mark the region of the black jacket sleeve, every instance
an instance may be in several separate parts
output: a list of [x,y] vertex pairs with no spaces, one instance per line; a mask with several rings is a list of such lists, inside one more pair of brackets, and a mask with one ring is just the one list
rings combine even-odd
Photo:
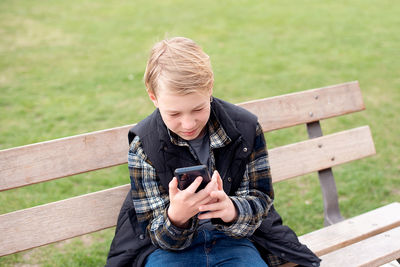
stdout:
[[132,200],[131,191],[129,191],[121,209],[118,219],[117,225],[114,238],[111,244],[109,253],[107,258],[106,267],[124,267],[143,266],[147,256],[156,249],[152,244],[149,236],[138,227],[135,211]]

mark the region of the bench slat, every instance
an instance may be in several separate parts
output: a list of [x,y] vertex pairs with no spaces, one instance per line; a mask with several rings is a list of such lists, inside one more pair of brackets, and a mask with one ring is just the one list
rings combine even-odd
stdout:
[[[0,151],[0,191],[6,190],[99,169],[118,165],[126,163],[128,147],[127,134],[131,125],[121,127],[64,138]],[[264,131],[268,131],[341,115],[362,110],[364,107],[358,82],[348,83],[290,94],[239,104],[241,106],[253,112],[258,116]]]
[[374,236],[362,241],[330,253],[321,257],[322,260],[321,267],[352,266],[378,266],[400,258],[400,227],[396,228],[381,234]]
[[260,123],[264,131],[269,131],[320,120],[342,115],[363,110],[365,109],[361,93],[358,82],[350,82],[333,86],[310,90],[252,101],[240,104],[243,107],[257,115]]
[[269,152],[269,157],[273,181],[276,182],[328,168],[351,161],[372,155],[376,153],[369,126],[361,127],[329,135],[272,149]]
[[0,151],[0,191],[15,188],[68,176],[112,166],[123,164],[127,162],[127,154],[129,148],[127,134],[132,125],[122,127],[64,138]]
[[[114,131],[102,131],[90,138],[85,135],[77,136],[73,142],[67,142],[68,148],[61,142],[57,142],[57,148],[50,142],[34,148],[34,151],[23,153],[16,151],[20,157],[18,161],[9,161],[11,166],[4,166],[3,172],[4,176],[0,176],[0,190],[6,190],[14,187],[26,185],[77,173],[101,168],[101,164],[107,161],[114,165],[126,163],[128,146],[124,146],[124,140],[117,141],[114,147],[102,145],[102,141],[122,137]],[[269,150],[269,155],[273,180],[276,182],[334,166],[375,154],[375,149],[369,126],[365,126],[297,143],[276,148]],[[74,157],[82,149],[81,146],[97,147],[96,151],[85,150],[85,154],[80,153],[80,157]],[[25,167],[17,167],[17,162],[25,161]],[[11,158],[18,156],[8,152],[7,156]],[[129,127],[121,127],[119,131],[127,131]],[[25,179],[12,179],[12,177],[25,177]],[[31,157],[32,153],[36,153],[37,157]],[[25,147],[28,151],[30,148]]]
[[130,188],[129,184],[101,191],[72,198],[10,213],[6,214],[0,215],[0,256],[6,255],[63,240],[115,226],[120,208]]
[[[372,236],[396,227],[400,227],[400,203],[395,202],[352,218],[301,236],[299,239],[303,244],[305,244],[314,252],[319,256],[323,255],[355,243]],[[349,264],[345,264],[343,265],[335,265],[338,266],[356,266]]]

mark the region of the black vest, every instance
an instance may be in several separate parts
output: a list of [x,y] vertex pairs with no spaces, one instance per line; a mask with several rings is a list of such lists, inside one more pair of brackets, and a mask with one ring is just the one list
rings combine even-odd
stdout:
[[[256,128],[257,120],[256,116],[241,108],[218,99],[214,98],[211,115],[217,118],[232,141],[227,146],[214,150],[215,164],[223,179],[224,191],[231,196],[238,188],[242,179],[248,159],[253,147],[256,134]],[[151,115],[131,129],[128,136],[130,144],[135,136],[139,136],[144,150],[154,168],[163,187],[168,191],[168,185],[176,168],[200,164],[194,158],[187,147],[177,146],[171,143],[167,128],[163,122],[159,111],[155,110]],[[261,255],[269,266],[276,266],[271,260],[270,255],[305,266],[319,266],[320,259],[305,246],[300,243],[296,235],[289,227],[282,225],[281,218],[272,205],[268,215],[250,239],[254,242]],[[144,265],[147,256],[156,249],[145,230],[138,222],[132,200],[131,192],[129,192],[120,211],[114,238],[111,245],[106,266],[110,267],[131,266],[139,267]],[[223,220],[213,220],[220,224]]]
[[[232,141],[226,146],[214,150],[215,164],[223,180],[224,190],[228,195],[234,193],[238,188],[244,173],[248,158],[252,151],[254,140],[256,133],[257,117],[244,109],[219,99],[215,98],[211,104],[211,116],[218,120],[220,124]],[[153,113],[130,130],[129,135],[129,141],[130,143],[137,134],[139,136],[145,153],[155,169],[161,183],[166,190],[168,190],[168,184],[174,175],[174,169],[182,167],[186,167],[200,164],[200,162],[193,157],[188,147],[184,146],[178,146],[171,143],[167,128],[163,122],[158,108]]]

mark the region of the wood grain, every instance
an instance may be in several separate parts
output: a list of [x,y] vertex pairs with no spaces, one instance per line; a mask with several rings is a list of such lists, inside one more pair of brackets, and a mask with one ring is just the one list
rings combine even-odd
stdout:
[[372,155],[376,153],[369,126],[364,126],[358,128],[320,137],[305,141],[276,148],[269,150],[269,157],[273,181],[276,182],[324,169]]
[[[92,138],[81,136],[73,141],[68,141],[68,147],[63,154],[55,154],[48,151],[53,149],[53,144],[48,141],[49,148],[41,147],[34,150],[26,147],[30,152],[25,153],[20,161],[10,160],[9,166],[4,166],[4,174],[8,169],[9,174],[0,178],[2,190],[37,182],[91,170],[101,168],[98,164],[103,164],[107,162],[110,166],[127,162],[127,151],[128,147],[123,145],[123,140],[116,142],[114,148],[101,143],[116,139],[115,132],[102,132]],[[375,148],[369,127],[365,126],[357,128],[276,148],[269,150],[269,157],[273,181],[277,182],[334,166],[375,154]],[[95,153],[88,148],[83,154],[82,147],[88,145],[98,148]],[[17,163],[24,160],[31,168],[19,168]],[[127,131],[129,127],[119,128],[119,131]],[[14,177],[22,177],[26,179],[10,179]],[[37,157],[31,157],[32,153],[36,153]],[[63,144],[58,143],[59,149]],[[10,158],[13,153],[9,153]],[[79,153],[80,157],[75,157]]]
[[118,213],[125,197],[130,188],[129,184],[105,190],[39,206],[6,214],[0,215],[0,256],[6,255],[78,236],[108,228],[116,225]]
[[[299,238],[300,242],[307,245],[309,248],[319,256],[323,255],[355,243],[370,237],[400,226],[400,203],[396,202],[391,204],[390,204],[355,217],[335,224],[304,235]],[[336,265],[339,266],[355,266],[353,265]]]
[[306,123],[320,120],[342,115],[358,111],[364,110],[365,108],[358,82],[351,82],[342,84],[284,95],[258,100],[247,102],[239,105],[257,115],[260,123],[264,131],[269,131]]
[[[42,182],[126,163],[128,147],[127,133],[133,124],[121,127],[115,128],[39,143],[3,150],[0,151],[0,191]],[[364,109],[360,89],[357,81],[348,83],[279,96],[240,104],[239,105],[253,112],[258,116],[264,131],[268,131],[349,113]]]
[[127,162],[127,154],[129,148],[127,134],[132,125],[64,138],[0,151],[0,191],[46,181],[54,179],[122,164]]
[[362,266],[369,267],[382,265],[400,258],[400,227],[391,230],[346,247],[323,256],[322,257],[321,267],[351,266]]

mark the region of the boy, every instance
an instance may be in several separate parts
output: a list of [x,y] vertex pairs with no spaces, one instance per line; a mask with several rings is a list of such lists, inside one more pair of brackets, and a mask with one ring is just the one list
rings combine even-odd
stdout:
[[[289,260],[307,266],[319,266],[319,260],[308,248],[300,244],[294,232],[281,224],[281,220],[273,206],[273,191],[265,142],[263,132],[254,115],[236,106],[212,97],[214,78],[209,58],[195,42],[187,38],[177,37],[157,43],[153,48],[145,71],[145,82],[148,94],[156,109],[152,114],[130,130],[129,137],[130,147],[128,161],[132,188],[121,210],[115,235],[107,261],[107,266],[265,266],[274,266]],[[203,178],[199,177],[187,188],[180,191],[174,172],[176,168],[192,166],[201,164],[206,165],[213,178],[203,190],[196,192]]]

